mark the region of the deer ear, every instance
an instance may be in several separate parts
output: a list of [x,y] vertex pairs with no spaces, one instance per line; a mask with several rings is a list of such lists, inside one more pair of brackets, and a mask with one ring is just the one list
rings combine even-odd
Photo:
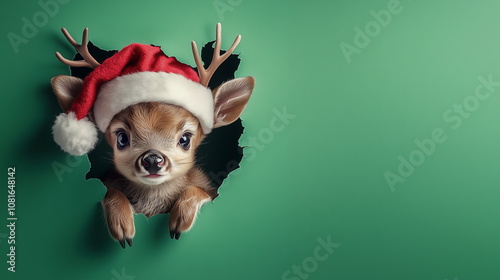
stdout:
[[63,75],[59,75],[51,78],[51,84],[59,104],[63,111],[66,113],[68,112],[74,99],[80,92],[82,87],[83,81],[82,79],[76,77]]
[[214,128],[215,128],[231,124],[238,119],[245,108],[247,104],[254,87],[255,81],[253,77],[242,78],[234,79],[224,83],[214,90]]

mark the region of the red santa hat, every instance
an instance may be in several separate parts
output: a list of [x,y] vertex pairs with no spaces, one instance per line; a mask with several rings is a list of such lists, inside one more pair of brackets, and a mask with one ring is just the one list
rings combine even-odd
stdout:
[[[63,150],[73,155],[82,155],[91,151],[96,145],[98,138],[98,130],[105,132],[110,122],[116,114],[129,106],[144,102],[161,102],[176,105],[182,107],[190,112],[198,119],[205,134],[210,133],[213,127],[214,107],[211,90],[201,84],[197,73],[188,65],[181,63],[174,57],[169,57],[163,53],[159,47],[140,44],[131,44],[106,60],[88,75],[84,80],[81,92],[74,100],[68,112],[60,114],[56,119],[53,129],[54,140]],[[92,108],[97,128],[91,120],[86,117]]]

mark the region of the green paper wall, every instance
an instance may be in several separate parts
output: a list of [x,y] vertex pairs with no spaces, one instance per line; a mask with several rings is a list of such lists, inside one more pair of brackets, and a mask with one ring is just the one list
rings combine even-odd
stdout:
[[[500,22],[498,1],[413,1],[409,0],[345,1],[98,1],[43,0],[2,2],[1,17],[2,91],[1,114],[2,142],[0,153],[4,186],[0,196],[0,279],[338,279],[431,280],[500,279],[500,145]],[[48,84],[52,76],[69,73],[69,69],[57,61],[53,53],[60,50],[67,58],[75,54],[58,29],[65,26],[79,41],[82,28],[89,27],[91,40],[103,49],[119,49],[133,42],[161,45],[166,53],[192,65],[190,40],[202,44],[213,39],[216,22],[223,23],[223,47],[227,48],[238,33],[243,39],[236,52],[241,54],[242,63],[235,76],[255,76],[258,85],[242,118],[246,130],[239,143],[248,146],[240,169],[231,174],[220,189],[220,197],[203,207],[194,228],[177,241],[169,239],[167,214],[148,218],[136,214],[136,236],[133,247],[123,250],[107,233],[99,203],[106,191],[97,180],[83,180],[90,166],[86,157],[67,157],[52,140],[51,125],[60,110]],[[9,254],[8,167],[15,167],[16,188],[15,273],[7,271]]]

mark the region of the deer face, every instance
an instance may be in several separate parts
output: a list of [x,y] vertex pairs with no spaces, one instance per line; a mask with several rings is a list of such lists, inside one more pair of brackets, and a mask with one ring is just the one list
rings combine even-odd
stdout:
[[76,155],[81,155],[93,150],[97,141],[97,129],[94,124],[105,134],[108,142],[114,150],[114,162],[118,171],[131,181],[148,185],[157,185],[185,174],[193,166],[195,150],[203,138],[205,133],[209,133],[212,129],[230,124],[239,118],[245,107],[253,90],[255,81],[251,76],[227,81],[211,92],[208,88],[209,81],[219,66],[229,57],[242,38],[238,35],[228,51],[221,54],[221,24],[216,25],[216,42],[211,64],[205,69],[198,53],[197,45],[192,41],[192,48],[200,83],[197,83],[191,67],[163,54],[159,48],[140,44],[131,44],[109,58],[107,65],[102,65],[93,58],[87,49],[88,29],[83,30],[82,44],[78,44],[63,27],[62,32],[84,59],[80,61],[69,61],[56,52],[56,56],[65,64],[74,67],[89,67],[97,69],[87,76],[85,85],[82,79],[68,76],[56,76],[51,81],[54,92],[64,112],[57,117],[53,127],[54,139],[64,151]]
[[113,158],[116,169],[129,180],[138,183],[148,185],[157,185],[184,175],[194,166],[195,151],[204,137],[198,120],[190,113],[183,108],[172,105],[151,102],[132,105],[115,116],[106,132],[106,138],[109,144],[113,149]]

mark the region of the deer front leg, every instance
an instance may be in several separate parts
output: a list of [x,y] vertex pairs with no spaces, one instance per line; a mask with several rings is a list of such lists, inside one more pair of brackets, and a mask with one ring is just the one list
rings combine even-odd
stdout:
[[103,209],[105,214],[109,232],[112,237],[119,242],[123,249],[125,246],[125,240],[132,247],[132,239],[135,234],[135,230],[133,212],[132,206],[126,196],[121,192],[111,187],[109,187],[105,196],[102,202]]
[[171,238],[179,239],[181,233],[189,230],[193,225],[196,218],[198,212],[200,208],[204,203],[212,200],[209,194],[204,190],[195,186],[191,186],[182,192],[180,196],[172,208],[170,215],[169,225]]

